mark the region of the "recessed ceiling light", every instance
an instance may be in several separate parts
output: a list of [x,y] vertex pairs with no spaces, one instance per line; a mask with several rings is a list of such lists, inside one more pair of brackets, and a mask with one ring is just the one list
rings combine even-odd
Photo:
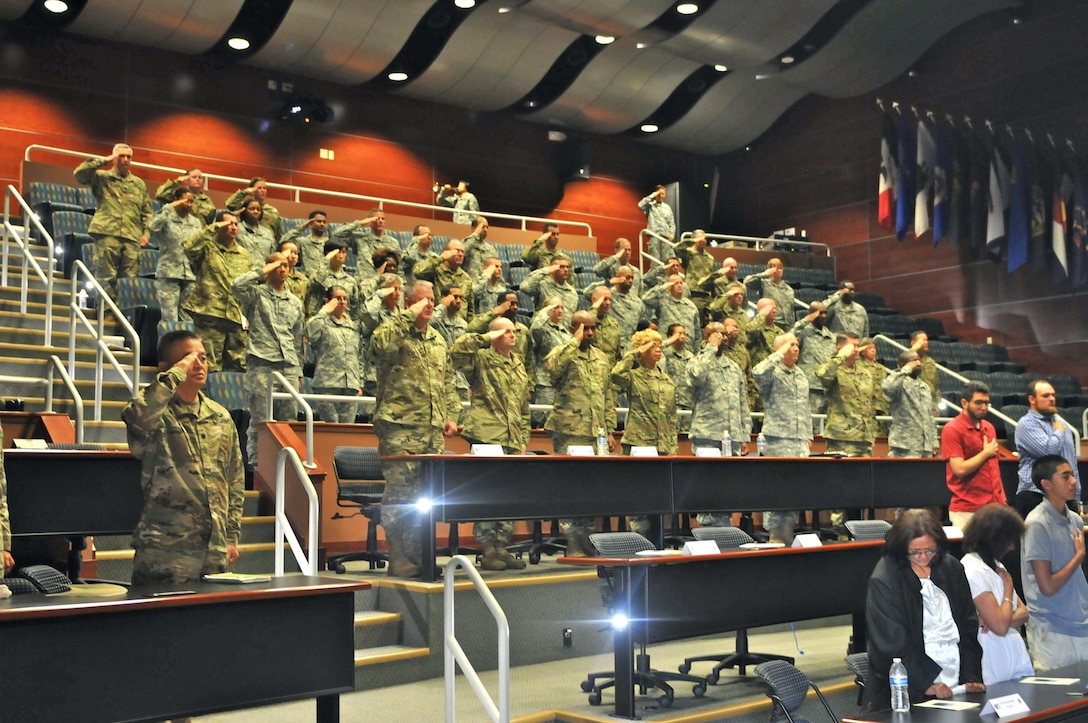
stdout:
[[643,49],[649,46],[647,44],[642,42],[638,42],[637,44],[636,42],[636,49]]
[[251,44],[248,39],[241,37],[233,37],[228,39],[227,43],[229,47],[237,51],[243,51],[249,49]]
[[610,35],[596,35],[595,40],[598,44],[605,45],[611,44],[615,41],[615,37]]
[[694,3],[680,3],[676,8],[677,12],[682,15],[689,15],[697,13],[699,10],[698,4]]
[[399,71],[390,72],[387,77],[390,81],[399,82],[406,81],[409,77],[407,73]]
[[499,14],[503,14],[511,12],[512,8],[503,6],[505,7],[501,7],[497,9]]
[[640,130],[645,133],[655,133],[659,131],[659,126],[655,124],[648,123],[640,126]]
[[785,55],[780,58],[781,63],[786,64],[792,64],[795,60],[794,56],[790,55]]
[[715,65],[714,66],[714,70],[718,72],[726,72],[728,71],[728,67],[726,65],[722,64],[717,64]]
[[755,77],[756,80],[763,80],[772,77],[772,74],[766,73],[762,74],[756,74]]
[[59,14],[67,12],[69,8],[68,4],[62,0],[47,0],[43,3],[43,7],[50,12],[57,14]]
[[475,0],[454,0],[454,5],[461,9],[469,9],[475,7]]

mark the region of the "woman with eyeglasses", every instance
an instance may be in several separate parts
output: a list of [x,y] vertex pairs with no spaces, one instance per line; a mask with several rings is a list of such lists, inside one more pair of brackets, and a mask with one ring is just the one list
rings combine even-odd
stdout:
[[864,710],[878,710],[890,707],[889,671],[894,657],[901,658],[908,674],[910,702],[915,703],[930,697],[951,698],[954,686],[963,685],[968,693],[985,691],[982,673],[982,650],[978,640],[978,616],[963,566],[947,552],[948,540],[938,521],[925,509],[904,511],[887,534],[882,556],[869,579],[866,612],[870,673],[865,687]]

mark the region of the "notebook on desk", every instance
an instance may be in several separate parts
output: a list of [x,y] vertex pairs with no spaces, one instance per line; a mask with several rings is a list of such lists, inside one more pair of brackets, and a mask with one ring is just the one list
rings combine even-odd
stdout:
[[227,572],[223,573],[205,574],[202,579],[207,582],[233,584],[245,584],[269,582],[272,576],[264,574],[251,574]]

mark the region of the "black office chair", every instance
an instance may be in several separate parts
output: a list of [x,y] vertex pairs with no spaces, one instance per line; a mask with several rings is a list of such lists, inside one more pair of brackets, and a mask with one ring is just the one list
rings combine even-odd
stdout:
[[869,663],[867,652],[847,654],[845,661],[848,666],[855,675],[855,683],[858,687],[857,703],[858,707],[862,705],[867,678],[869,674]]
[[[650,657],[646,650],[646,641],[637,641],[638,649],[633,682],[638,687],[639,695],[647,695],[649,689],[654,688],[661,690],[663,694],[656,700],[663,708],[671,706],[675,692],[668,681],[685,681],[694,683],[693,691],[694,697],[703,697],[706,689],[706,681],[698,677],[655,670],[650,667]],[[644,537],[635,532],[618,532],[614,533],[595,533],[590,535],[590,541],[602,557],[630,557],[641,551],[656,549],[652,543]],[[595,706],[601,704],[601,690],[615,686],[615,671],[590,673],[580,686],[583,692],[589,693],[589,703]],[[613,591],[611,569],[600,566],[597,574],[606,581],[602,589],[602,596],[605,606],[611,608]],[[598,679],[608,679],[602,683],[597,683]]]
[[[692,662],[711,661],[719,661],[706,678],[708,683],[715,684],[719,681],[721,670],[725,668],[737,667],[741,675],[745,675],[746,667],[774,660],[784,661],[793,664],[794,658],[782,655],[750,652],[748,646],[748,634],[746,628],[736,629],[736,643],[735,650],[729,653],[705,655],[686,658],[684,662],[678,669],[680,673],[689,673]],[[745,544],[754,542],[753,538],[737,527],[701,527],[691,530],[697,540],[714,540],[718,545],[719,551],[724,552],[731,549],[736,549]]]
[[816,685],[809,680],[806,675],[791,664],[783,661],[776,660],[756,665],[755,673],[772,689],[767,693],[774,703],[770,720],[773,723],[788,721],[792,723],[808,723],[807,719],[797,716],[798,712],[805,700],[810,687],[814,690],[831,720],[835,722],[839,720]]
[[384,567],[389,555],[377,548],[377,528],[381,523],[381,499],[386,485],[380,469],[377,448],[370,447],[337,446],[334,450],[333,467],[337,483],[337,506],[356,509],[351,515],[334,514],[332,519],[343,519],[359,515],[366,517],[369,521],[367,533],[366,549],[329,557],[327,561],[327,569],[342,575],[345,571],[344,563],[348,561],[367,561],[371,570]]
[[[530,564],[535,565],[539,563],[542,555],[566,554],[566,541],[559,531],[559,521],[553,518],[550,522],[550,531],[548,537],[543,536],[543,520],[532,520],[531,539],[506,546],[509,552],[518,556],[526,553]],[[530,450],[526,453],[546,456],[547,452],[540,450]]]
[[846,528],[852,539],[858,541],[885,540],[888,531],[893,527],[889,522],[882,520],[849,520],[844,523]]

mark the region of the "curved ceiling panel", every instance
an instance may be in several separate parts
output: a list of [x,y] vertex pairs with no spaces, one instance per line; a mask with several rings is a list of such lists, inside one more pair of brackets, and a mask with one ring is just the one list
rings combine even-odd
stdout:
[[545,22],[561,26],[578,34],[596,35],[601,34],[623,37],[651,23],[664,13],[670,10],[673,4],[673,0],[533,0],[518,8],[517,12],[536,17]]
[[[342,3],[337,0],[294,0],[284,19],[268,42],[247,61],[272,70],[292,71],[310,54],[321,46],[325,33],[332,27],[337,27],[340,23],[358,19],[361,13],[349,13],[353,18],[342,17]],[[315,71],[330,71],[328,67],[320,68],[314,67]]]
[[0,20],[15,20],[23,16],[35,0],[10,0],[0,4]]
[[189,54],[203,53],[218,41],[242,8],[244,0],[222,0],[212,3],[189,0],[90,0],[83,13],[68,27],[74,32]]
[[531,90],[566,47],[578,37],[577,33],[515,13],[500,13],[489,4],[480,8],[466,19],[428,70],[398,94],[486,111],[497,110],[511,105]]

